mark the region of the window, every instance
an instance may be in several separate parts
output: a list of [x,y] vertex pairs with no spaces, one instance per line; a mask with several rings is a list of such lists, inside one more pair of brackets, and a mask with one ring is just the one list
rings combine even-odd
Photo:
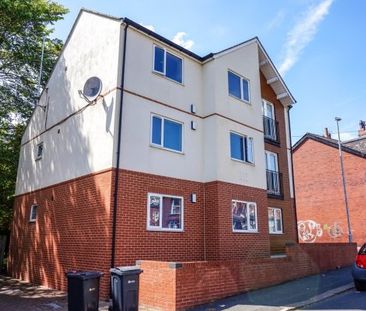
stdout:
[[254,163],[253,148],[253,138],[230,132],[230,140],[231,158],[237,160],[244,161],[242,162]]
[[263,119],[264,129],[264,134],[265,138],[268,138],[274,141],[277,141],[278,137],[277,136],[277,128],[275,117],[274,107],[273,104],[265,100],[262,100]]
[[279,208],[269,208],[268,211],[269,231],[269,233],[276,234],[281,234],[283,233],[282,214],[282,210]]
[[148,193],[148,212],[147,227],[149,230],[172,231],[183,231],[183,198],[175,196]]
[[36,148],[36,152],[35,156],[36,155],[35,159],[38,160],[42,158],[43,154],[43,142],[42,142],[38,144],[37,144]]
[[257,210],[256,203],[252,202],[246,202],[242,201],[232,200],[232,220],[233,232],[257,232]]
[[247,79],[243,78],[236,74],[230,71],[228,71],[228,84],[229,94],[235,97],[244,101],[248,102],[250,101],[249,82]]
[[183,63],[182,59],[168,52],[164,49],[154,45],[154,71],[160,73],[165,76],[177,82],[182,83],[182,63]]
[[162,147],[166,149],[175,151],[182,152],[182,124],[156,115],[152,115],[151,124],[152,129],[151,132],[151,144]]
[[37,217],[37,213],[38,205],[32,205],[31,207],[29,221],[31,222],[35,222]]
[[270,194],[277,195],[281,195],[280,174],[278,168],[278,161],[277,154],[275,153],[266,151],[265,154],[266,166],[267,188],[267,192]]

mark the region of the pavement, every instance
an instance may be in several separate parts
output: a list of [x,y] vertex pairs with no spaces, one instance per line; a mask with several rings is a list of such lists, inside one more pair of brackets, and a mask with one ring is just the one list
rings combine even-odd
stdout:
[[[212,303],[200,306],[192,309],[196,311],[217,311],[221,310],[240,311],[246,310],[251,311],[284,311],[293,310],[307,306],[337,295],[353,288],[351,272],[351,267],[347,267],[324,273],[303,278],[278,285],[219,300]],[[0,276],[0,310],[13,311],[67,311],[67,298],[65,293],[60,291],[50,289],[40,286],[35,286],[31,284],[4,276]],[[108,303],[100,301],[99,311],[108,311]]]
[[324,273],[306,277],[263,289],[253,291],[216,301],[212,303],[200,306],[193,309],[195,311],[217,311],[221,310],[240,311],[244,310],[253,311],[285,311],[298,309],[310,305],[346,291],[353,288],[353,280],[351,274],[351,267],[348,267],[340,269],[334,270]]

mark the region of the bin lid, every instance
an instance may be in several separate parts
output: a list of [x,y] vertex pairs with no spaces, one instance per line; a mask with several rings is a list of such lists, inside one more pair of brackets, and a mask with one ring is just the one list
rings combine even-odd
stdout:
[[119,266],[121,267],[117,267],[110,269],[110,272],[113,274],[123,275],[134,274],[139,274],[143,272],[139,267],[140,266]]
[[102,272],[92,271],[67,271],[66,274],[67,278],[77,278],[85,280],[90,279],[96,278],[100,278],[103,274]]

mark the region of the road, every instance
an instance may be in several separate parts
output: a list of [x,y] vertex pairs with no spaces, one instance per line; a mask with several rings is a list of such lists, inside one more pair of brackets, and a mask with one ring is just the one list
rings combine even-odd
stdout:
[[315,304],[303,308],[300,310],[353,310],[351,311],[360,310],[366,310],[366,291],[360,292],[354,289],[345,292],[334,296]]

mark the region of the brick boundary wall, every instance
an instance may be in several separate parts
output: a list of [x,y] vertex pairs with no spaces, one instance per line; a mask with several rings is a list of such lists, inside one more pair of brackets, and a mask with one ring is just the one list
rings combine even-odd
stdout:
[[352,264],[356,255],[356,244],[336,243],[327,243],[325,244],[311,244],[301,245],[297,244],[286,246],[287,257],[278,258],[255,259],[228,261],[205,261],[174,263],[149,261],[137,262],[144,271],[140,277],[140,310],[158,310],[171,311],[184,310],[188,308],[240,293],[281,283],[291,280]]

